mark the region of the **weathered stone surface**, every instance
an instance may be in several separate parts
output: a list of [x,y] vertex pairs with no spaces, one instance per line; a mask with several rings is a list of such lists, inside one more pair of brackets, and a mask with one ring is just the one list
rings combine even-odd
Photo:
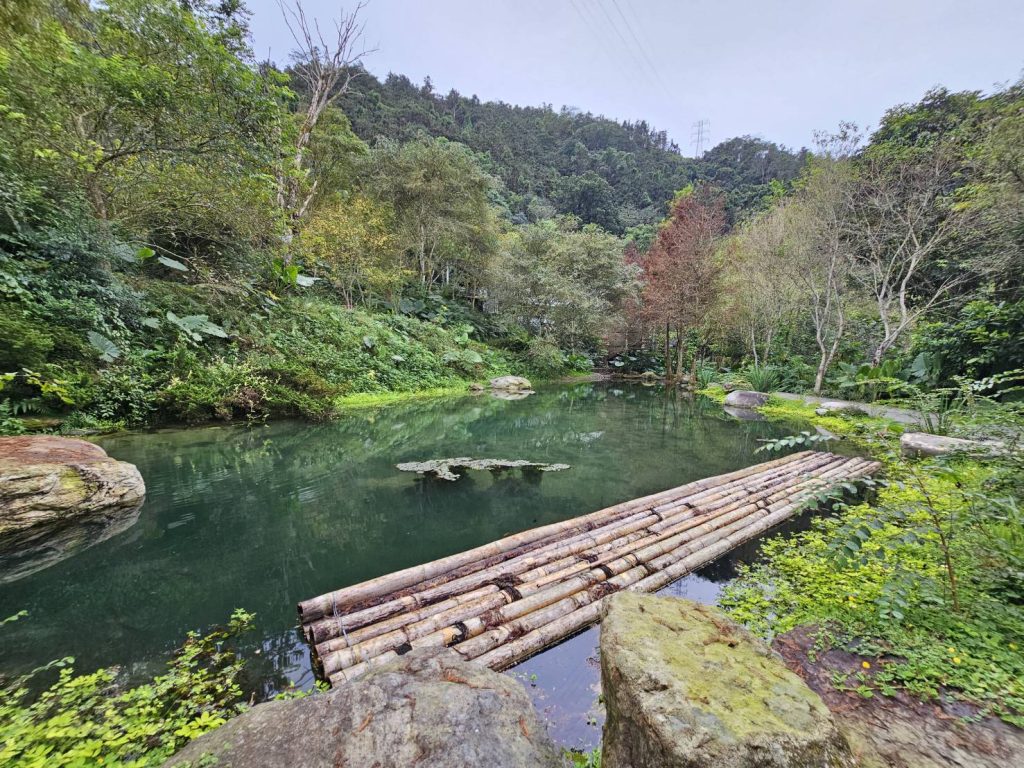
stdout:
[[818,415],[845,414],[855,416],[869,415],[869,411],[864,405],[850,401],[824,401],[818,405],[815,411]]
[[417,462],[398,463],[395,467],[401,471],[414,472],[418,474],[429,475],[439,479],[454,481],[462,476],[455,471],[469,469],[490,471],[494,474],[499,474],[512,469],[519,469],[525,474],[540,472],[558,471],[569,469],[571,465],[555,463],[542,463],[523,460],[477,459],[466,457],[458,457]]
[[602,681],[607,717],[604,730],[603,763],[604,768],[783,768],[831,768],[848,765],[849,753],[828,709],[817,695],[756,638],[715,609],[685,600],[619,592],[608,600],[600,638]]
[[303,699],[262,704],[195,741],[168,762],[166,766],[206,765],[199,760],[216,758],[216,768],[278,768],[282,766],[375,768],[500,766],[504,768],[547,768],[563,764],[521,685],[509,677],[460,659],[453,650],[416,650],[360,679]]
[[489,383],[491,388],[496,390],[525,391],[533,389],[531,382],[527,379],[523,377],[509,375],[498,377],[491,379]]
[[901,436],[900,443],[902,452],[907,455],[916,456],[938,456],[958,452],[963,452],[975,454],[997,453],[1003,444],[995,441],[978,441],[918,432],[906,432]]
[[724,404],[728,406],[746,408],[752,408],[762,406],[768,402],[769,398],[768,394],[759,392],[742,390],[735,390],[728,393],[725,399]]
[[0,581],[11,581],[54,563],[80,549],[107,538],[131,525],[137,518],[145,493],[144,481],[134,465],[112,459],[100,447],[86,441],[53,436],[20,436],[0,439]]

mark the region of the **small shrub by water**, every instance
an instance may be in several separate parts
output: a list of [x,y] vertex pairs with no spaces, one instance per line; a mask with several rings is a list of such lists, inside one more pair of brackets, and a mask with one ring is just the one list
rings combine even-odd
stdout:
[[[0,765],[35,767],[117,765],[134,767],[158,766],[185,744],[242,711],[244,705],[239,678],[244,664],[235,652],[235,639],[252,626],[253,615],[237,610],[226,626],[216,628],[204,635],[192,631],[168,663],[166,672],[144,684],[122,688],[115,669],[102,669],[86,674],[76,674],[71,657],[62,659],[17,679],[0,681]],[[31,690],[39,678],[56,671],[58,679],[37,695]]]

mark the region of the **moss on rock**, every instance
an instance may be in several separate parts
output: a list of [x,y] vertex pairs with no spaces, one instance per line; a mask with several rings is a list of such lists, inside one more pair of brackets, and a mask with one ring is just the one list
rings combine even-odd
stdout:
[[602,680],[608,715],[604,733],[604,764],[610,768],[645,765],[730,768],[744,766],[846,766],[849,752],[825,704],[758,639],[717,610],[684,600],[620,593],[609,600],[601,632]]

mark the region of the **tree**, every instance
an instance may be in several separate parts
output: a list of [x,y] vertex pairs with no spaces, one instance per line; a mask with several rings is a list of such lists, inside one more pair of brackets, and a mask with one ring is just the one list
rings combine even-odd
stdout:
[[477,160],[465,146],[441,139],[422,139],[403,144],[385,139],[373,149],[366,162],[364,184],[367,190],[394,210],[396,227],[400,241],[422,285],[447,284],[460,280],[466,288],[477,282],[495,248],[496,224],[488,196],[494,181],[481,168]]
[[706,335],[709,316],[720,290],[721,267],[715,256],[718,237],[722,234],[725,222],[724,206],[720,197],[710,197],[705,193],[690,189],[677,196],[668,219],[664,222],[643,262],[643,301],[647,314],[665,327],[666,376],[671,374],[669,340],[671,329],[675,328],[677,349],[676,376],[682,376],[683,354],[683,336],[685,331],[697,331],[700,336]]
[[593,347],[615,319],[615,308],[634,283],[636,270],[623,261],[623,242],[592,224],[576,230],[573,219],[545,220],[508,233],[502,239],[501,256],[496,262],[488,284],[493,305],[500,316],[553,341],[564,350],[582,351]]
[[338,196],[319,207],[304,226],[298,239],[298,251],[303,255],[306,269],[316,276],[325,276],[330,280],[350,309],[356,300],[365,301],[366,293],[375,293],[393,299],[406,274],[400,260],[400,251],[393,232],[393,210],[364,195],[355,195],[347,198]]
[[[290,132],[290,158],[278,166],[278,205],[285,213],[293,230],[309,211],[311,205],[321,191],[329,188],[324,167],[334,167],[331,153],[311,151],[316,131],[334,103],[346,93],[352,81],[361,72],[360,61],[369,52],[362,47],[363,27],[358,16],[365,3],[360,2],[350,14],[344,13],[335,21],[333,35],[326,38],[317,19],[308,19],[300,2],[292,6],[278,0],[284,21],[296,44],[291,74],[301,85],[303,104],[297,115],[297,123]],[[349,130],[343,115],[334,122],[344,121],[344,129]],[[320,162],[311,162],[311,158],[318,158]]]
[[856,183],[846,187],[848,216],[843,222],[843,236],[851,245],[852,275],[874,299],[882,331],[871,356],[875,367],[918,318],[951,298],[956,288],[971,279],[969,256],[974,233],[975,209],[958,201],[955,192],[962,163],[954,145],[936,141],[925,147],[894,151],[884,146],[874,146],[857,159]]
[[788,326],[793,324],[801,309],[802,293],[792,278],[788,264],[787,219],[778,208],[748,221],[727,246],[727,267],[723,290],[727,299],[722,320],[736,324],[749,347],[755,367],[766,364],[771,358],[777,336]]
[[[813,161],[800,193],[794,201],[782,204],[769,215],[784,217],[781,226],[785,229],[788,275],[790,280],[803,294],[811,317],[819,360],[814,383],[814,392],[820,395],[826,374],[837,356],[847,328],[847,316],[851,295],[850,275],[852,262],[848,244],[843,236],[851,183],[851,168],[845,151],[824,152]],[[833,146],[845,140],[841,137],[832,142]]]
[[160,187],[162,196],[176,197],[178,179],[187,187],[177,200],[182,216],[195,212],[201,220],[217,219],[207,229],[207,235],[221,228],[230,232],[240,210],[216,211],[210,201],[218,199],[217,191],[240,183],[261,197],[269,188],[265,179],[276,150],[272,131],[279,115],[276,93],[203,23],[172,0],[108,0],[90,13],[42,15],[4,46],[4,66],[0,68],[0,101],[6,116],[4,132],[13,160],[27,177],[46,178],[46,194],[53,198],[85,196],[96,217],[141,232],[160,226],[151,219],[153,190]]
[[575,215],[585,223],[594,223],[611,232],[619,232],[621,227],[611,185],[603,178],[591,170],[579,176],[567,176],[560,180],[555,191],[554,198],[562,211]]

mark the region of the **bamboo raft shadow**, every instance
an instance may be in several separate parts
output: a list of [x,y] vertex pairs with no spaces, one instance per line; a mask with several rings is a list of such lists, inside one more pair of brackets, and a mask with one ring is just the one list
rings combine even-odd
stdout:
[[334,685],[357,678],[374,666],[393,660],[414,648],[449,646],[466,658],[502,670],[599,621],[604,598],[620,590],[655,592],[807,509],[819,505],[825,495],[851,488],[880,469],[879,462],[821,452],[805,451],[615,505],[584,516],[528,530],[470,550],[359,583],[300,603],[298,609],[302,630],[311,647],[316,675]]

